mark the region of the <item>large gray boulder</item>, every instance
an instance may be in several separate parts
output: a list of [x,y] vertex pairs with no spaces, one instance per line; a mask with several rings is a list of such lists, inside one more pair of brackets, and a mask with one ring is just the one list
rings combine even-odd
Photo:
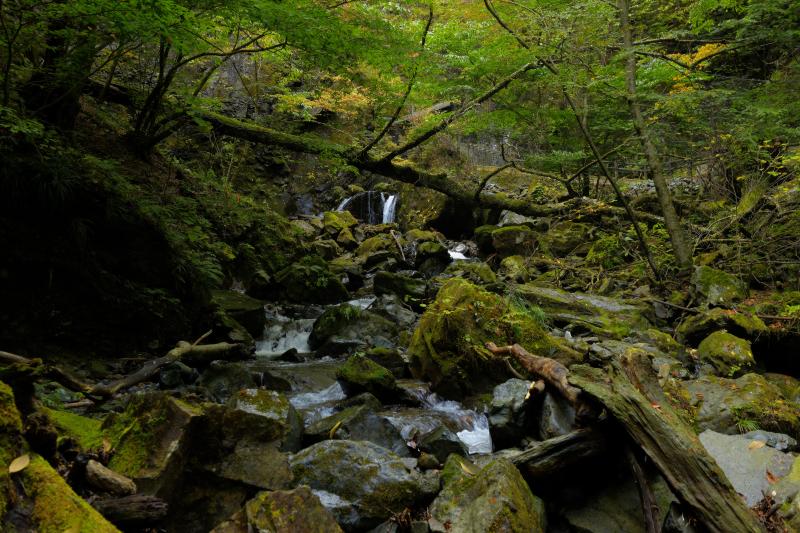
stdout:
[[431,499],[438,488],[438,478],[430,476],[425,476],[407,466],[401,457],[373,443],[361,441],[329,440],[315,444],[292,456],[291,467],[297,483],[307,485],[318,491],[323,491],[327,496],[321,502],[335,513],[340,524],[347,529],[365,529],[378,525],[393,513],[399,513],[405,508],[425,503]]
[[528,421],[526,399],[531,382],[525,380],[513,378],[495,387],[489,409],[489,421],[492,440],[500,448],[516,445],[522,437]]

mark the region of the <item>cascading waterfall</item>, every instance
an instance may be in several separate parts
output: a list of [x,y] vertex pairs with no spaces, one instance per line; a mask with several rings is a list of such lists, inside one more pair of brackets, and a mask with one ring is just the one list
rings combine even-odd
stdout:
[[349,210],[355,216],[360,219],[369,224],[390,223],[395,220],[398,195],[374,191],[364,191],[347,198],[341,202],[337,208],[337,211]]

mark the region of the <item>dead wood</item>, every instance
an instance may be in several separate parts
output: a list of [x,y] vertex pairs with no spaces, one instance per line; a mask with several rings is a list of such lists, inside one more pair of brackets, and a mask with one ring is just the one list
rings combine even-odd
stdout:
[[565,469],[601,455],[609,451],[609,438],[600,427],[578,429],[565,435],[534,443],[509,459],[528,477],[535,479],[545,478],[561,472]]

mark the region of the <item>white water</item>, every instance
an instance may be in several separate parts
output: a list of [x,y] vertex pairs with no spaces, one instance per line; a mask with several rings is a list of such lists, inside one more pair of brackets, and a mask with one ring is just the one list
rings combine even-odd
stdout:
[[[464,408],[459,402],[442,399],[435,394],[421,388],[409,391],[419,398],[423,406],[437,413],[441,413],[460,430],[455,434],[467,447],[469,454],[490,454],[494,450],[489,429],[489,421],[485,414],[480,414],[475,411]],[[424,418],[420,421],[422,426],[426,426]],[[421,430],[424,428],[416,428]]]
[[362,298],[351,300],[346,303],[362,310],[366,309],[370,306],[376,301],[376,297],[372,296],[368,296]]
[[383,209],[382,220],[383,223],[390,223],[394,222],[395,218],[395,213],[398,196],[396,195],[389,195],[387,196],[383,193],[381,193],[381,197],[383,205]]
[[321,419],[334,414],[336,410],[333,402],[344,400],[347,396],[338,381],[325,389],[299,394],[288,399],[294,408],[303,412],[305,425],[307,426]]
[[267,324],[261,339],[256,341],[256,356],[268,357],[282,354],[293,348],[300,353],[310,353],[309,338],[315,319],[292,319],[275,310],[267,308]]
[[467,260],[467,256],[460,252],[450,250],[448,251],[450,256],[453,260]]

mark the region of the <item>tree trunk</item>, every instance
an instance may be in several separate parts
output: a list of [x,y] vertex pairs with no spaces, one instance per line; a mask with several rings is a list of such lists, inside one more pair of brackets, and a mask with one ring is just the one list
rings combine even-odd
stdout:
[[623,51],[626,55],[625,74],[627,97],[635,129],[642,144],[656,191],[666,228],[670,236],[674,254],[681,269],[689,269],[692,265],[692,250],[674,206],[667,182],[662,163],[657,150],[649,135],[644,117],[636,95],[636,58],[633,51],[632,36],[629,18],[629,0],[618,0],[618,5],[620,20],[620,28],[623,39]]

